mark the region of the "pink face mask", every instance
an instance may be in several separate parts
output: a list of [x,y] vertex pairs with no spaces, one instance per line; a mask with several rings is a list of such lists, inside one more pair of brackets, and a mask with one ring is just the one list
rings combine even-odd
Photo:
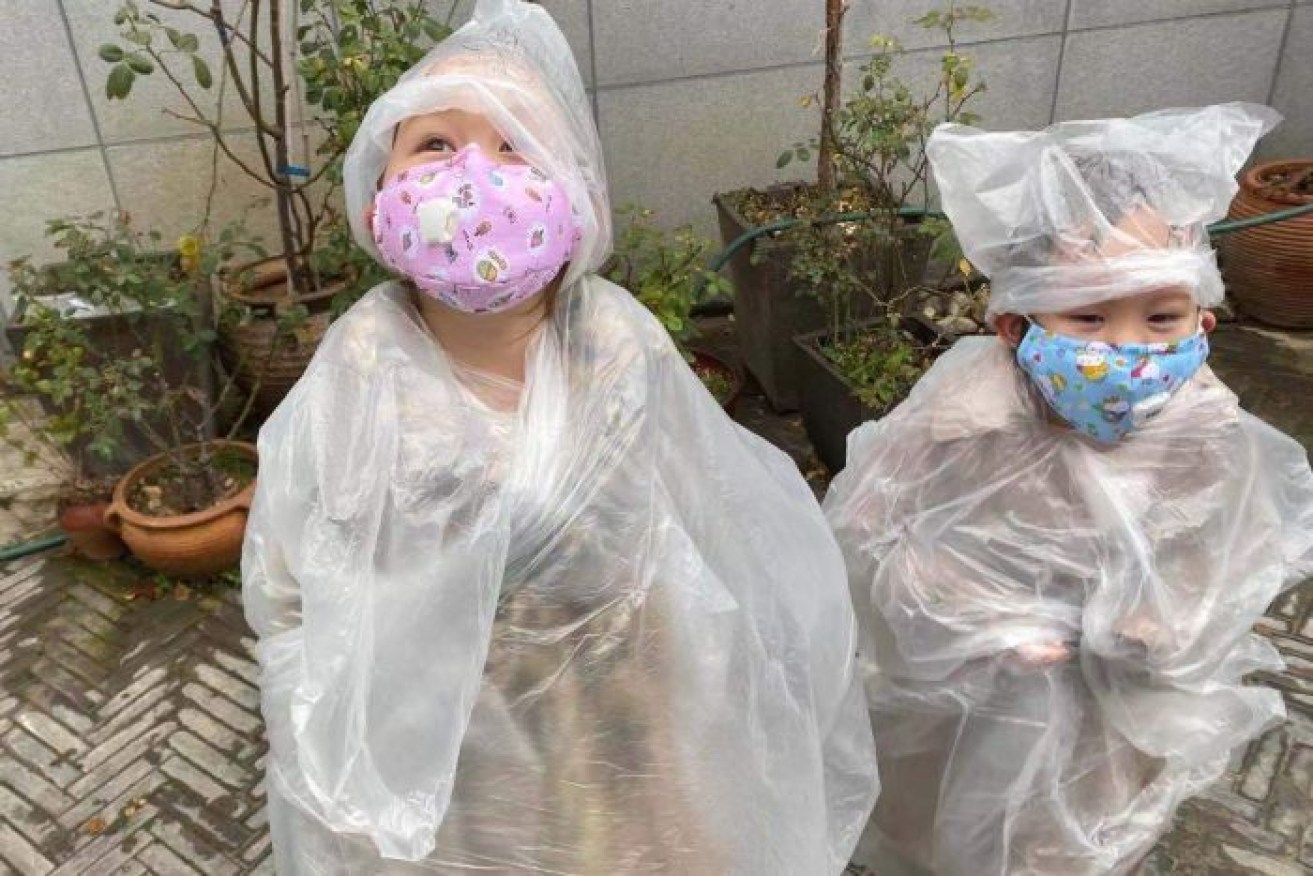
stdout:
[[373,225],[374,239],[389,267],[409,277],[424,292],[452,307],[468,313],[491,313],[507,310],[542,291],[570,258],[582,232],[564,189],[538,169],[527,165],[500,165],[488,159],[477,145],[462,148],[454,157],[410,168],[384,184],[376,197]]

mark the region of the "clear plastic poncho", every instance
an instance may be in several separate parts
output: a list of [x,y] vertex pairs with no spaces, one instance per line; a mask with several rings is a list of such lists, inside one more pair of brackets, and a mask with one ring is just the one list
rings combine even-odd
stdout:
[[[1222,775],[1232,750],[1284,718],[1279,692],[1241,681],[1255,669],[1279,670],[1280,656],[1250,628],[1281,590],[1313,575],[1313,479],[1303,447],[1238,408],[1236,397],[1205,366],[1155,418],[1109,449],[1054,423],[1048,408],[999,338],[963,339],[937,361],[901,406],[850,435],[847,468],[833,484],[824,506],[845,554],[860,622],[864,665],[884,791],[874,815],[882,847],[891,857],[944,875],[1127,873],[1168,827],[1176,805]],[[992,312],[1046,313],[1185,281],[1204,305],[1218,300],[1221,289],[1203,225],[1224,215],[1239,167],[1274,114],[1262,107],[1231,106],[1158,113],[1133,119],[1062,124],[1037,133],[990,133],[959,127],[939,128],[928,147],[944,205],[968,256],[993,279]],[[1091,236],[1115,237],[1116,215],[1139,215],[1145,207],[1173,223],[1172,249],[1086,246]],[[1066,659],[1036,659],[1055,642]]]
[[807,486],[787,456],[734,424],[705,390],[656,320],[626,292],[592,273],[608,251],[608,209],[600,148],[583,89],[564,39],[544,11],[527,3],[483,0],[471,23],[438,47],[370,110],[345,166],[355,220],[383,170],[393,125],[408,115],[456,106],[491,117],[526,158],[567,183],[586,230],[553,313],[531,344],[522,387],[471,371],[445,355],[419,318],[408,287],[397,281],[375,288],[332,327],[307,372],[260,433],[261,473],[242,560],[247,617],[259,635],[263,705],[271,746],[267,767],[271,827],[279,873],[837,874],[843,869],[867,820],[878,787],[869,722],[854,661],[857,631],[839,551]]

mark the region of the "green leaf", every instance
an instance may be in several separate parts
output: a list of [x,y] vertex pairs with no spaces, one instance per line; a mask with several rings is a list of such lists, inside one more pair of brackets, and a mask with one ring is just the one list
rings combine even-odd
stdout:
[[423,26],[426,35],[435,42],[439,42],[450,35],[450,29],[439,22],[429,19],[425,19]]
[[788,165],[793,159],[794,154],[791,150],[781,153],[776,162],[776,169],[781,169]]
[[199,56],[193,55],[192,58],[195,77],[198,84],[204,89],[209,89],[212,84],[212,77],[207,64]]
[[135,53],[126,57],[126,64],[134,73],[142,75],[148,75],[154,71],[154,65],[146,56]]
[[182,35],[177,29],[170,27],[166,27],[165,31],[168,38],[175,49],[179,49]]
[[106,94],[109,99],[123,99],[127,97],[131,89],[135,75],[131,69],[124,63],[119,63],[110,72],[106,85]]
[[134,28],[124,35],[127,40],[141,46],[150,46],[152,38],[149,31]]
[[193,53],[199,50],[199,38],[194,34],[183,34],[178,48],[183,52]]
[[123,59],[124,53],[121,47],[115,44],[104,44],[99,47],[98,53],[100,58],[109,63],[117,63]]

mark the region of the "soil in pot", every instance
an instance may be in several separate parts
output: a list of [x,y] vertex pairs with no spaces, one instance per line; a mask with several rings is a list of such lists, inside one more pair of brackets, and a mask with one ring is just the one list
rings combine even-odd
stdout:
[[167,463],[156,468],[133,484],[126,497],[130,508],[151,517],[176,517],[205,510],[238,494],[256,478],[257,463],[247,455],[232,448],[220,447],[215,450],[211,461],[212,477],[199,478],[184,471],[175,463]]

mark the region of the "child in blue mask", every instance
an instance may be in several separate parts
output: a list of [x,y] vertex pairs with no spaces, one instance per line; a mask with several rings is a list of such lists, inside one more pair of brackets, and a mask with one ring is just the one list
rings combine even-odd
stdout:
[[1039,132],[989,133],[952,125],[938,129],[927,147],[943,203],[969,259],[991,279],[990,317],[1000,337],[964,339],[938,360],[903,405],[849,437],[848,465],[826,499],[826,513],[845,553],[859,618],[880,771],[888,792],[877,805],[874,824],[888,870],[948,874],[1104,874],[1129,872],[1167,828],[1178,804],[1223,774],[1231,751],[1284,719],[1279,693],[1241,683],[1254,669],[1280,669],[1278,653],[1249,629],[1276,595],[1313,574],[1313,478],[1304,448],[1246,413],[1205,362],[1223,288],[1205,226],[1225,214],[1240,166],[1277,115],[1264,107],[1229,105],[1111,120],[1061,124]]

